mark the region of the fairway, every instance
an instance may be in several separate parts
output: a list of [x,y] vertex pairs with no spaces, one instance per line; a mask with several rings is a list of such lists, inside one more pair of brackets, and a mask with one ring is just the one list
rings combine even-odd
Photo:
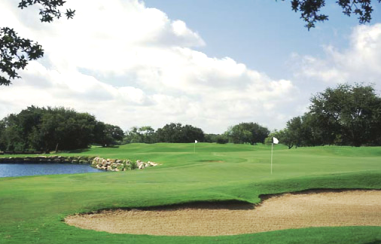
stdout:
[[316,228],[290,229],[251,234],[205,237],[161,236],[122,234],[115,234],[82,229],[68,225],[62,220],[69,215],[107,209],[150,207],[194,202],[235,201],[257,204],[263,195],[301,191],[311,189],[381,189],[381,147],[324,147],[289,149],[279,144],[274,148],[273,174],[270,174],[270,147],[262,145],[253,146],[228,144],[224,145],[199,143],[194,154],[193,144],[134,144],[124,145],[117,148],[94,148],[60,155],[85,155],[156,162],[163,165],[142,170],[122,172],[42,176],[11,178],[0,178],[0,243],[182,243],[210,243],[215,241],[222,243],[379,243],[381,239],[381,226],[322,227]]

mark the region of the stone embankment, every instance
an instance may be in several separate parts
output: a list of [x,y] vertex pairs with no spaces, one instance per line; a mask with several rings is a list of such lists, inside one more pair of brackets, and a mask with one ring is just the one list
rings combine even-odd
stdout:
[[149,162],[143,162],[139,160],[135,162],[128,160],[108,159],[106,159],[97,157],[92,160],[91,166],[95,168],[101,169],[109,171],[123,171],[137,169],[143,169],[147,167],[151,167],[156,166],[159,164],[153,162],[147,161]]
[[124,171],[138,169],[143,169],[149,167],[157,166],[158,164],[150,161],[146,162],[140,161],[141,160],[134,161],[118,159],[108,159],[97,157],[88,157],[84,156],[76,157],[54,156],[39,156],[37,157],[6,157],[0,158],[0,163],[7,164],[33,163],[58,163],[65,164],[63,163],[76,164],[88,164],[95,168],[110,171]]

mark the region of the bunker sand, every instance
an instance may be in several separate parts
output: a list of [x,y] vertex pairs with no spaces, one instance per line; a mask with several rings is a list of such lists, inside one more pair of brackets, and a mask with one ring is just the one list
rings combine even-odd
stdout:
[[81,228],[114,233],[144,234],[174,236],[208,236],[231,235],[310,227],[333,226],[381,226],[381,191],[371,191],[353,190],[355,191],[302,193],[277,195],[263,200],[261,204],[256,206],[244,203],[207,203],[178,206],[144,209],[120,210],[108,210],[98,213],[69,216],[64,220],[67,224]]

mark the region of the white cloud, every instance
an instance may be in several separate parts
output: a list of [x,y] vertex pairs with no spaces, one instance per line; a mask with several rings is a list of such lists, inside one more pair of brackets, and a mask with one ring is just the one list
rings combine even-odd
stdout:
[[[135,0],[88,0],[68,2],[70,8],[76,9],[76,17],[72,20],[60,20],[50,24],[39,23],[36,8],[19,11],[12,0],[5,0],[0,3],[0,23],[15,27],[20,34],[39,41],[45,49],[45,57],[38,61],[31,62],[25,71],[21,72],[23,80],[16,80],[10,87],[0,87],[0,118],[10,113],[16,113],[30,105],[43,106],[62,106],[74,108],[78,111],[94,114],[99,120],[118,125],[125,129],[135,125],[149,125],[160,127],[167,123],[174,122],[188,123],[202,128],[207,132],[221,133],[230,125],[248,121],[258,122],[271,128],[281,128],[290,117],[297,115],[293,109],[298,100],[299,91],[290,80],[283,79],[275,80],[266,75],[228,57],[220,59],[211,57],[192,48],[206,45],[204,40],[181,20],[172,20],[160,10],[146,7],[142,2]],[[112,80],[116,77],[123,82],[118,86],[112,85]]]
[[295,60],[299,60],[297,67],[296,65],[297,75],[300,78],[316,79],[318,81],[324,81],[329,87],[339,83],[352,83],[356,82],[359,83],[363,82],[367,84],[371,83],[376,85],[376,87],[381,88],[381,58],[381,24],[375,24],[373,25],[363,25],[355,27],[350,38],[350,46],[345,50],[340,51],[336,48],[332,46],[328,46],[324,47],[325,54],[325,58],[316,58],[308,56],[294,56]]

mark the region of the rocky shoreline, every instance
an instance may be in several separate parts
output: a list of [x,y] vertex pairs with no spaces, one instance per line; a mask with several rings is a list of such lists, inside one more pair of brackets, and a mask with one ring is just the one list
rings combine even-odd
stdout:
[[88,164],[92,167],[103,170],[110,171],[124,171],[138,169],[143,169],[147,167],[152,167],[160,165],[151,161],[145,162],[139,160],[133,161],[122,159],[107,159],[99,157],[91,157],[81,156],[77,157],[53,156],[38,156],[36,157],[4,157],[0,158],[0,164],[4,164],[37,163],[47,163],[70,164]]

